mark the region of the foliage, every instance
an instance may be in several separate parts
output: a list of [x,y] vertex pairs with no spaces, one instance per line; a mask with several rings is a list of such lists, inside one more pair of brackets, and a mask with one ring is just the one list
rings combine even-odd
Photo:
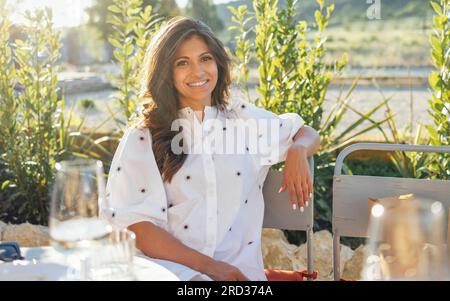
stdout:
[[[429,100],[430,108],[429,112],[433,119],[435,125],[428,125],[427,128],[431,138],[431,145],[437,145],[450,146],[450,19],[450,0],[441,0],[438,2],[430,2],[436,14],[433,19],[434,26],[434,30],[430,37],[430,42],[432,47],[431,54],[435,71],[431,72],[429,79],[429,83],[433,91],[432,98]],[[450,179],[450,154],[446,153],[438,156],[430,168],[434,173],[439,174],[442,179]]]
[[189,0],[188,4],[186,8],[186,14],[194,18],[202,21],[208,25],[215,33],[221,32],[224,28],[223,22],[219,17],[217,13],[216,7],[212,2],[212,0]]
[[[25,17],[28,23],[23,29],[24,39],[17,39],[11,44],[9,33],[11,24],[4,6],[4,0],[0,0],[0,120],[1,124],[0,131],[0,164],[4,169],[1,173],[2,180],[1,187],[3,197],[0,203],[0,211],[9,213],[9,218],[14,218],[21,222],[27,221],[40,224],[47,224],[49,204],[49,190],[54,177],[54,167],[56,162],[78,156],[102,157],[95,151],[92,140],[86,147],[77,147],[82,140],[85,144],[90,138],[79,132],[83,121],[75,128],[72,122],[72,110],[66,119],[64,115],[65,106],[64,99],[58,85],[57,73],[60,44],[60,34],[52,29],[52,15],[49,9],[26,12]],[[79,153],[81,148],[85,154]],[[102,148],[100,144],[95,147]]]
[[[114,4],[114,0],[95,0],[91,6],[85,9],[89,17],[89,25],[97,29],[100,33],[101,39],[105,41],[113,34],[114,30],[108,21],[109,12],[108,7]],[[174,0],[143,0],[143,7],[149,6],[153,7],[153,11],[158,13],[158,15],[166,17],[169,16],[175,16],[180,14],[180,11],[176,1]]]
[[114,48],[113,54],[121,66],[121,75],[117,78],[113,78],[114,83],[119,92],[119,96],[115,98],[120,104],[122,111],[121,113],[126,117],[126,122],[113,116],[118,127],[122,129],[124,125],[134,117],[138,101],[140,66],[144,60],[145,52],[153,34],[159,27],[161,20],[152,11],[152,6],[147,6],[142,9],[142,0],[114,0],[114,4],[107,8],[111,13],[109,21],[115,31],[108,38],[108,40]]
[[[341,132],[335,130],[349,108],[350,95],[357,84],[357,79],[345,94],[341,93],[334,107],[326,117],[323,110],[326,92],[332,78],[338,75],[346,64],[346,56],[328,66],[323,62],[326,39],[324,33],[334,9],[334,5],[325,6],[324,0],[318,0],[319,8],[314,13],[316,31],[312,41],[307,38],[308,25],[306,21],[295,22],[297,0],[286,0],[286,8],[278,9],[278,0],[253,1],[254,14],[249,13],[246,5],[237,8],[229,7],[233,15],[232,19],[236,26],[229,28],[237,32],[234,58],[237,63],[241,87],[248,100],[277,114],[292,112],[298,113],[304,119],[305,123],[318,130],[321,136],[321,149],[315,159],[316,174],[315,183],[316,227],[321,228],[320,223],[326,222],[328,228],[331,220],[331,192],[333,169],[337,150],[349,143],[357,136],[377,126],[372,125],[355,132],[356,128],[380,108],[382,104],[378,105]],[[259,82],[256,88],[259,96],[255,99],[251,99],[248,90],[248,64],[255,60],[258,64]],[[254,45],[249,40],[250,32],[255,35]],[[256,24],[254,27],[249,27],[253,18]],[[377,125],[386,121],[382,119]],[[280,168],[279,164],[273,168]]]
[[85,11],[87,12],[89,19],[88,24],[92,27],[97,29],[102,40],[106,41],[107,37],[113,33],[113,28],[108,24],[107,20],[108,6],[113,5],[113,0],[95,0],[92,5],[86,8]]

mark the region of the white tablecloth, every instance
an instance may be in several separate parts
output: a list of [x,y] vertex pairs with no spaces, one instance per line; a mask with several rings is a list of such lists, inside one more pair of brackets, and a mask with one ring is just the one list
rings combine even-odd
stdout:
[[[26,260],[18,260],[11,263],[0,263],[0,280],[6,281],[25,280],[46,280],[50,281],[65,280],[79,280],[78,276],[79,268],[74,262],[79,262],[75,255],[71,259],[59,253],[51,247],[38,247],[34,248],[21,248],[22,255]],[[144,255],[135,255],[133,260],[134,266],[134,273],[137,279],[141,281],[175,281],[179,280],[177,276],[169,270]]]

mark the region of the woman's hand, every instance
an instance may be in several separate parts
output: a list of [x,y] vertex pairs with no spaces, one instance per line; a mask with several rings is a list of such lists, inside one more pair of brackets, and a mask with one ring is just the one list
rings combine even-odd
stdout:
[[207,275],[212,279],[216,281],[249,281],[249,279],[244,275],[242,273],[238,268],[225,262],[221,261],[211,260],[206,270],[201,272]]
[[299,208],[303,213],[303,206],[308,206],[309,204],[310,195],[312,195],[313,191],[312,179],[311,178],[307,156],[307,150],[305,146],[296,144],[293,144],[289,149],[287,154],[281,187],[279,193],[283,192],[287,188],[289,192],[291,205],[293,209]]

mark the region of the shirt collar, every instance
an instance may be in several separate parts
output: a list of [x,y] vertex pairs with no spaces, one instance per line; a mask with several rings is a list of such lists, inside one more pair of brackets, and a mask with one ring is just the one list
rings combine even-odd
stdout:
[[[195,112],[194,111],[191,107],[188,106],[178,110],[178,113],[180,117],[186,117],[190,118],[194,117]],[[212,117],[215,112],[216,114],[217,107],[215,106],[205,106],[204,109],[204,120],[205,120]]]

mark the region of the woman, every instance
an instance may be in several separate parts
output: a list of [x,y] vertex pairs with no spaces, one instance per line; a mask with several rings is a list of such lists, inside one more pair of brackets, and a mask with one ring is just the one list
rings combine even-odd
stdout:
[[[126,227],[136,233],[136,244],[138,249],[173,271],[183,280],[265,280],[260,241],[264,206],[262,192],[262,186],[271,164],[286,161],[280,192],[288,189],[293,210],[307,206],[312,187],[307,158],[315,153],[319,146],[319,136],[313,129],[303,124],[303,120],[297,114],[287,113],[279,116],[238,99],[229,100],[230,72],[230,60],[222,44],[203,22],[183,17],[177,17],[170,20],[154,37],[147,52],[143,68],[142,96],[150,101],[144,105],[142,122],[126,131],[114,156],[107,186],[107,196],[113,209],[110,220],[121,229]],[[233,135],[237,121],[246,123],[251,133],[244,138]],[[237,142],[241,149],[223,152],[217,147],[201,148],[215,136],[214,146],[229,146]]]

